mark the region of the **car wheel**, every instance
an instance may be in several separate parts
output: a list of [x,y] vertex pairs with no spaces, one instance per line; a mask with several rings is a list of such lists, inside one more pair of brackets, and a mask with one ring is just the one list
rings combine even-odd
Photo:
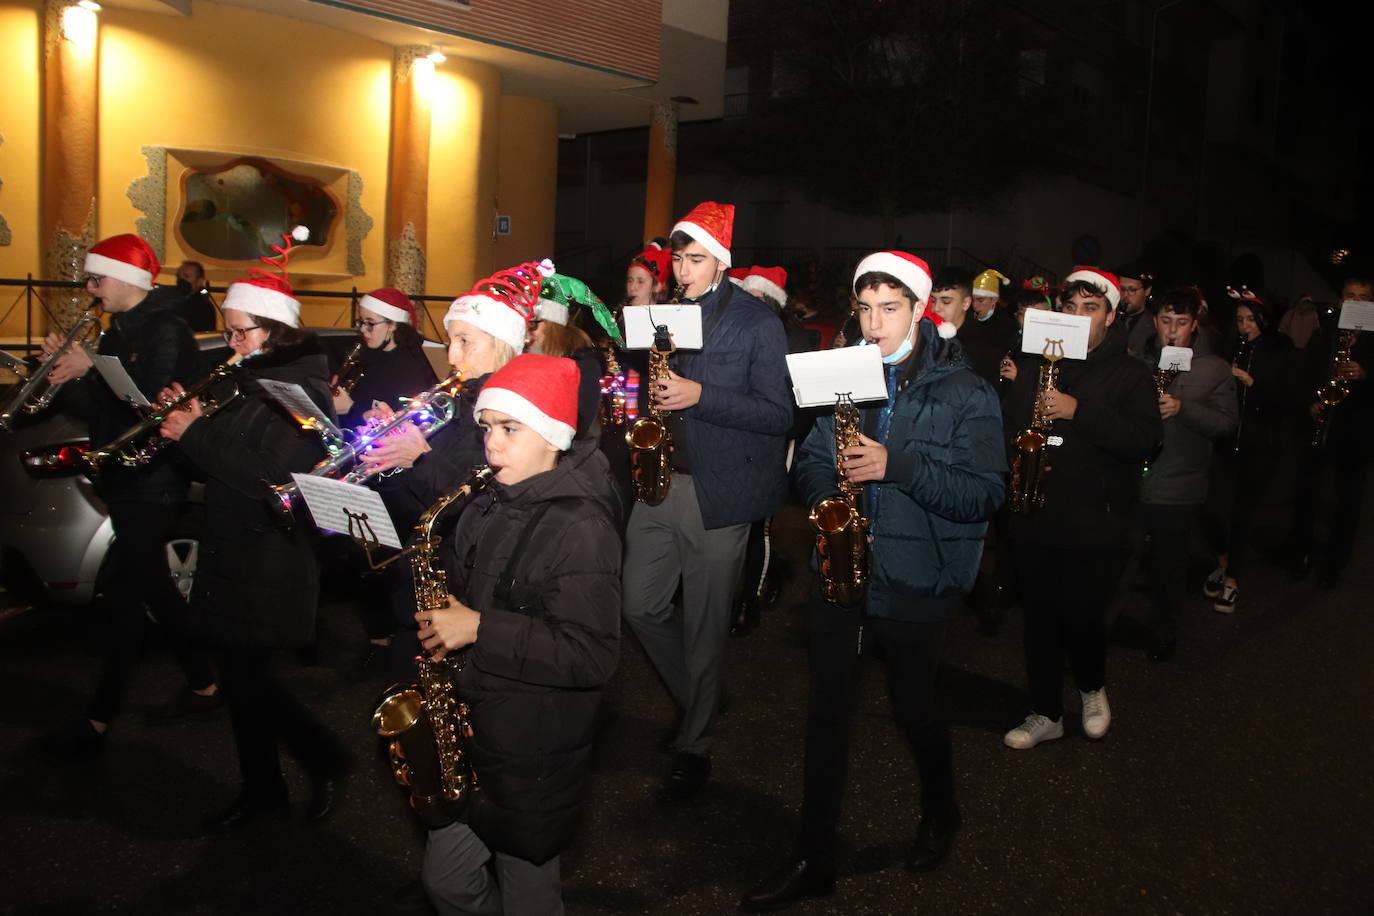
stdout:
[[192,538],[177,538],[167,541],[165,546],[168,568],[174,582],[184,598],[189,600],[194,582],[198,561],[199,540]]

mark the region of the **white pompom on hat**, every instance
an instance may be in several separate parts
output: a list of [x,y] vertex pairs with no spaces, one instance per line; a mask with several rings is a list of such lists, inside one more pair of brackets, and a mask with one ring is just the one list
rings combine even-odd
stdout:
[[570,448],[575,434],[577,419],[577,404],[580,375],[577,365],[570,359],[539,354],[522,354],[492,374],[480,391],[474,407],[474,418],[480,418],[481,411],[489,409],[504,413],[531,428],[552,445],[563,452]]
[[1115,310],[1120,304],[1121,292],[1119,280],[1115,274],[1094,267],[1078,266],[1066,276],[1064,281],[1065,285],[1071,284],[1078,281],[1084,281],[1102,289],[1112,309]]
[[139,236],[132,234],[121,234],[102,240],[94,245],[85,257],[83,269],[89,274],[113,278],[144,290],[151,290],[154,285],[154,279],[160,271],[158,259],[149,245]]

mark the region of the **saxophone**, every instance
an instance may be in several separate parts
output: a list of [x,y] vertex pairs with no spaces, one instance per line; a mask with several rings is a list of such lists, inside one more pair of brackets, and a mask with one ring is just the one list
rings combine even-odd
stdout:
[[[1157,398],[1161,398],[1166,394],[1169,387],[1181,372],[1176,362],[1167,369],[1158,367],[1153,371],[1153,381],[1157,394]],[[1151,468],[1151,459],[1147,459],[1142,463],[1141,472],[1142,478],[1149,475]]]
[[[467,758],[465,743],[472,733],[468,718],[468,707],[453,695],[453,679],[463,666],[460,656],[451,653],[439,661],[422,656],[417,659],[418,682],[390,686],[373,713],[372,722],[379,736],[390,740],[390,758],[395,782],[411,789],[410,804],[426,827],[433,829],[451,824],[460,818],[477,779]],[[442,538],[433,533],[437,520],[451,505],[480,491],[495,476],[490,467],[481,467],[460,487],[444,495],[426,510],[417,524],[411,567],[418,611],[446,608],[449,595],[446,578],[436,556]]]
[[668,361],[675,348],[665,325],[656,327],[654,343],[648,354],[648,372],[643,384],[649,393],[649,415],[639,417],[626,431],[625,438],[630,450],[631,471],[636,500],[655,507],[663,502],[668,493],[671,482],[671,468],[668,460],[672,444],[666,421],[666,411],[654,405],[653,394],[657,385],[669,370]]
[[835,405],[834,432],[836,479],[840,494],[823,499],[809,512],[809,520],[817,531],[816,544],[823,590],[828,601],[842,607],[854,607],[863,601],[869,573],[868,531],[869,522],[857,509],[857,496],[861,486],[849,481],[844,465],[843,451],[859,444],[860,428],[859,412],[848,394],[840,394]]
[[1047,340],[1042,353],[1044,360],[1040,366],[1035,403],[1030,426],[1017,434],[1013,441],[1016,452],[1012,462],[1008,501],[1011,511],[1018,514],[1027,514],[1044,505],[1044,494],[1042,488],[1044,476],[1049,470],[1046,451],[1052,421],[1045,416],[1045,397],[1057,388],[1058,364],[1064,353],[1061,340]]
[[1329,379],[1316,389],[1317,406],[1314,433],[1311,446],[1318,449],[1325,448],[1336,409],[1350,395],[1350,390],[1345,380],[1339,377],[1340,363],[1350,361],[1357,331],[1342,329],[1337,331],[1335,347],[1330,364]]

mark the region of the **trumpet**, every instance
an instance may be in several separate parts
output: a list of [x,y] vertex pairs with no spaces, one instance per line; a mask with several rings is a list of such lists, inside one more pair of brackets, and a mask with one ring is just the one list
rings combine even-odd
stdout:
[[39,368],[32,372],[25,383],[18,387],[0,411],[0,430],[8,431],[13,428],[13,422],[18,413],[37,414],[48,407],[64,383],[51,383],[46,379],[57,363],[57,358],[65,353],[76,343],[87,336],[91,328],[99,325],[98,312],[94,307],[86,311],[70,329],[60,345]]
[[[307,473],[311,476],[330,477],[346,483],[359,483],[370,476],[370,472],[356,466],[358,459],[374,444],[407,423],[414,424],[427,440],[456,416],[458,401],[464,382],[461,371],[455,370],[442,381],[407,401],[405,409],[375,427],[361,431],[349,442],[336,449]],[[294,506],[299,493],[299,486],[293,482],[270,486],[275,499],[274,504],[284,523],[294,523]]]
[[[112,460],[124,467],[136,467],[148,464],[174,441],[157,434],[157,430],[172,413],[185,407],[193,399],[200,398],[203,416],[210,416],[227,406],[242,395],[242,386],[235,377],[238,364],[243,357],[236,353],[199,381],[185,389],[180,395],[156,407],[153,411],[112,441],[85,454],[83,460],[91,472],[98,472],[104,464]],[[227,396],[208,397],[209,390],[225,379],[232,380],[233,388]]]

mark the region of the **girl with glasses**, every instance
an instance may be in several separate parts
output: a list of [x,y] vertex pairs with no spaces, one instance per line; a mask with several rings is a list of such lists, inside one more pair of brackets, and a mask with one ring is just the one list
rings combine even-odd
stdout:
[[410,397],[432,386],[436,381],[435,373],[423,350],[423,338],[416,329],[416,309],[408,295],[395,288],[381,288],[364,295],[359,304],[357,326],[364,348],[361,359],[350,378],[339,378],[335,384],[342,386],[334,397],[334,405],[342,427],[354,428],[365,422],[364,414],[382,404],[397,410],[403,397]]

